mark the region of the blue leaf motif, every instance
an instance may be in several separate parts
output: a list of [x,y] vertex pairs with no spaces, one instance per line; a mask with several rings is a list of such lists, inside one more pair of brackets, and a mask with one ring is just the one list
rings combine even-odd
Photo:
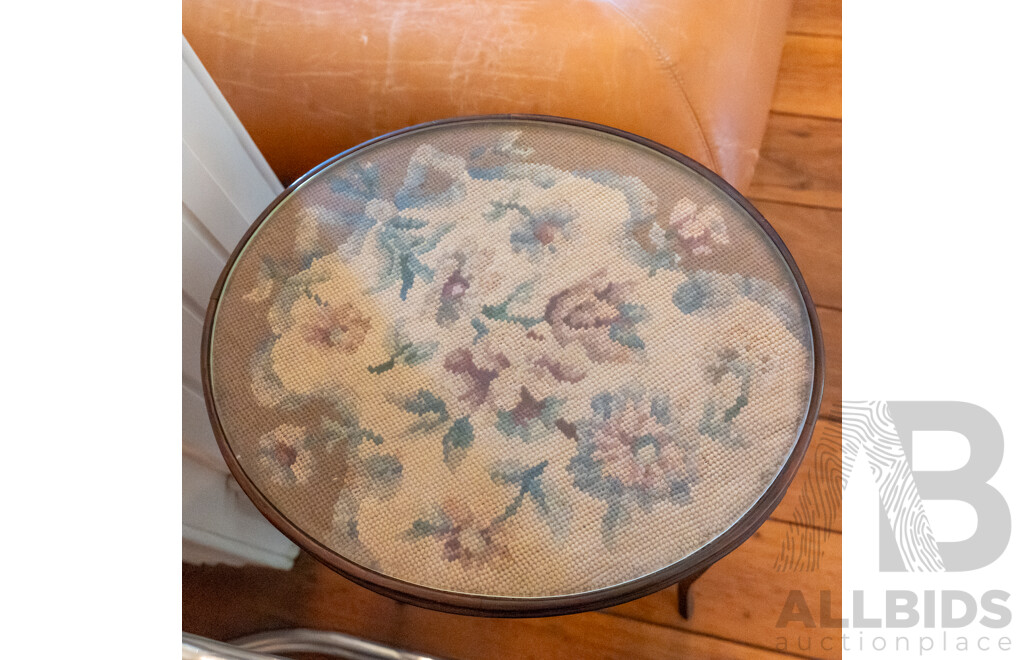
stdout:
[[443,438],[443,451],[445,463],[453,470],[461,463],[474,439],[474,430],[467,416],[455,420]]

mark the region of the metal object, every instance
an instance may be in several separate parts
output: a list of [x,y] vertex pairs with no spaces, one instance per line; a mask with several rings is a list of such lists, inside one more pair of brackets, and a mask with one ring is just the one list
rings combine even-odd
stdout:
[[182,660],[269,660],[280,659],[281,656],[271,655],[247,650],[239,647],[183,632],[182,637]]
[[182,632],[182,660],[288,660],[277,653],[315,653],[353,660],[441,660],[436,657],[397,649],[375,642],[335,632],[306,629],[287,629],[254,634],[225,643]]

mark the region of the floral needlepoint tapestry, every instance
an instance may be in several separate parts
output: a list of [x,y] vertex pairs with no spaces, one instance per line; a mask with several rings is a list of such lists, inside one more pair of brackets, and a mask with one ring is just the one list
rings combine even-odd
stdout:
[[523,120],[470,122],[416,130],[364,147],[323,167],[277,205],[245,245],[224,285],[216,311],[210,343],[210,385],[221,433],[244,474],[281,515],[330,551],[356,564],[408,583],[463,594],[528,597],[576,594],[635,580],[679,561],[718,537],[755,504],[787,461],[808,417],[814,368],[809,314],[793,275],[765,230],[734,200],[681,163],[631,141],[595,131]]

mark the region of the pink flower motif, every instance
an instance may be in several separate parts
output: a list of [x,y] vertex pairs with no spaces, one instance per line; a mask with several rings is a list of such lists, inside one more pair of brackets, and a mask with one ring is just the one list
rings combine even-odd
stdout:
[[718,209],[712,205],[699,210],[697,205],[689,198],[681,198],[672,210],[666,230],[666,238],[677,254],[688,252],[694,255],[712,255],[714,245],[725,245],[729,243],[726,225]]
[[450,562],[457,561],[465,566],[473,566],[485,564],[508,554],[508,549],[498,539],[499,527],[491,525],[485,527],[475,526],[472,519],[457,522],[443,536],[443,558]]
[[430,314],[441,327],[449,327],[471,316],[478,311],[484,300],[506,275],[505,271],[494,264],[495,249],[489,247],[477,248],[475,244],[469,243],[458,247],[445,254],[435,272],[433,282],[428,289],[425,301],[426,308],[425,313]]
[[690,501],[691,488],[699,476],[697,462],[698,440],[680,426],[668,397],[653,396],[637,388],[626,387],[617,391],[598,394],[590,401],[594,416],[559,426],[563,433],[577,440],[579,453],[570,460],[568,468],[577,488],[608,503],[608,513],[602,521],[606,542],[613,543],[617,531],[636,509],[649,513],[657,503],[665,502],[681,505]]
[[303,446],[307,433],[305,428],[289,424],[284,424],[259,438],[260,461],[263,466],[270,471],[273,481],[281,485],[301,484],[306,482],[311,472],[313,461],[311,452]]
[[441,555],[447,562],[457,562],[464,567],[469,568],[482,566],[508,556],[509,550],[503,539],[500,522],[491,521],[485,525],[480,524],[470,509],[461,502],[449,498],[430,517],[416,520],[408,535],[413,539],[431,537],[440,544]]
[[336,348],[347,353],[355,352],[363,342],[371,326],[369,319],[350,303],[346,302],[336,306],[321,305],[315,319],[302,327],[303,335],[306,342],[328,348]]
[[631,400],[597,428],[593,436],[594,450],[591,456],[603,466],[603,475],[616,479],[626,487],[647,492],[657,497],[667,494],[670,483],[690,471],[690,458],[669,430],[651,414],[649,402],[646,407],[636,400]]
[[562,347],[575,342],[582,346],[590,360],[597,362],[618,362],[631,360],[631,349],[640,345],[623,340],[630,335],[638,318],[629,313],[630,308],[627,304],[632,287],[629,283],[612,283],[603,271],[597,273],[551,297],[545,309],[544,319],[549,325],[553,336]]
[[501,352],[492,350],[486,345],[456,349],[445,356],[443,364],[445,370],[461,381],[463,386],[457,398],[474,408],[480,406],[488,399],[491,383],[500,375],[501,371],[511,366],[510,360]]

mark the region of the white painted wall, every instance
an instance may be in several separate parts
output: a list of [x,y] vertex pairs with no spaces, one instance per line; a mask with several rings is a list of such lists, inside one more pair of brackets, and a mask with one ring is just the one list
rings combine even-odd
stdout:
[[200,344],[203,320],[212,289],[230,253],[248,227],[283,188],[183,36],[182,41],[182,254],[182,520],[183,560],[190,563],[260,564],[278,568],[290,568],[298,549],[262,517],[230,476],[213,436],[202,393],[200,370]]

